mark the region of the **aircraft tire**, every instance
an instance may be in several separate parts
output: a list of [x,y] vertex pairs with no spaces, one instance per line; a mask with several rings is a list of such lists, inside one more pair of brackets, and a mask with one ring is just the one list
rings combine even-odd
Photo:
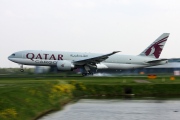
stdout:
[[20,69],[20,72],[24,72],[24,69]]
[[87,73],[82,73],[82,76],[87,76]]

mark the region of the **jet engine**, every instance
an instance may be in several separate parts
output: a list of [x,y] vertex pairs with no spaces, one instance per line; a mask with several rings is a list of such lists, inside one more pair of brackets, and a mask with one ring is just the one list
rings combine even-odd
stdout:
[[71,70],[75,67],[74,66],[71,61],[65,60],[59,60],[57,63],[57,69],[60,70]]

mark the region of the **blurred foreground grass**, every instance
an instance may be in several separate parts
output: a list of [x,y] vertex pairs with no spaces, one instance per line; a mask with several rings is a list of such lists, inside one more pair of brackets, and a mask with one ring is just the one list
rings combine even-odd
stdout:
[[[149,79],[145,76],[138,76],[104,77],[86,77],[72,76],[68,77],[64,76],[54,76],[40,75],[42,76],[32,75],[27,76],[25,75],[20,75],[6,76],[0,76],[0,120],[30,120],[35,119],[45,113],[49,111],[56,110],[60,109],[65,104],[77,97],[81,97],[89,95],[90,96],[97,95],[101,96],[102,95],[123,95],[126,88],[132,88],[133,94],[138,95],[180,95],[180,77],[175,77],[175,80],[170,80],[170,76],[159,76],[155,79]],[[143,80],[149,82],[144,83],[138,82],[135,80]]]
[[37,116],[39,116],[45,112],[59,109],[64,104],[69,102],[72,98],[72,91],[75,87],[62,81],[53,80],[55,81],[39,81],[27,80],[23,81],[19,80],[10,80],[8,81],[4,80],[0,80],[0,120],[27,120],[36,119]]

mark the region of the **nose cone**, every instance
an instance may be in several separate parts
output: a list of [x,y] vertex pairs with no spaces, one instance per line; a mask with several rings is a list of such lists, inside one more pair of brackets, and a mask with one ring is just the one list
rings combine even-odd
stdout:
[[11,60],[11,56],[8,56],[8,59]]
[[9,57],[8,55],[8,58],[11,62],[13,58],[11,54]]

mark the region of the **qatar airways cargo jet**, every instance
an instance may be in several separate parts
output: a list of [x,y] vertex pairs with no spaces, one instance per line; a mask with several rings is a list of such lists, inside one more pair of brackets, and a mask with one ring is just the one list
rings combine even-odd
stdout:
[[146,67],[165,64],[168,62],[168,59],[159,59],[159,57],[167,40],[169,36],[169,33],[164,33],[159,37],[142,52],[138,55],[137,56],[129,55],[125,55],[115,54],[119,52],[120,51],[115,51],[111,53],[107,54],[92,53],[78,52],[74,52],[54,51],[50,51],[32,50],[28,50],[16,52],[9,56],[8,59],[16,63],[21,64],[21,72],[23,72],[23,65],[44,66],[56,66],[58,70],[68,71],[73,70],[79,68],[83,69],[84,72],[81,74],[84,75],[92,74],[91,70],[92,68],[99,69],[129,69]]

